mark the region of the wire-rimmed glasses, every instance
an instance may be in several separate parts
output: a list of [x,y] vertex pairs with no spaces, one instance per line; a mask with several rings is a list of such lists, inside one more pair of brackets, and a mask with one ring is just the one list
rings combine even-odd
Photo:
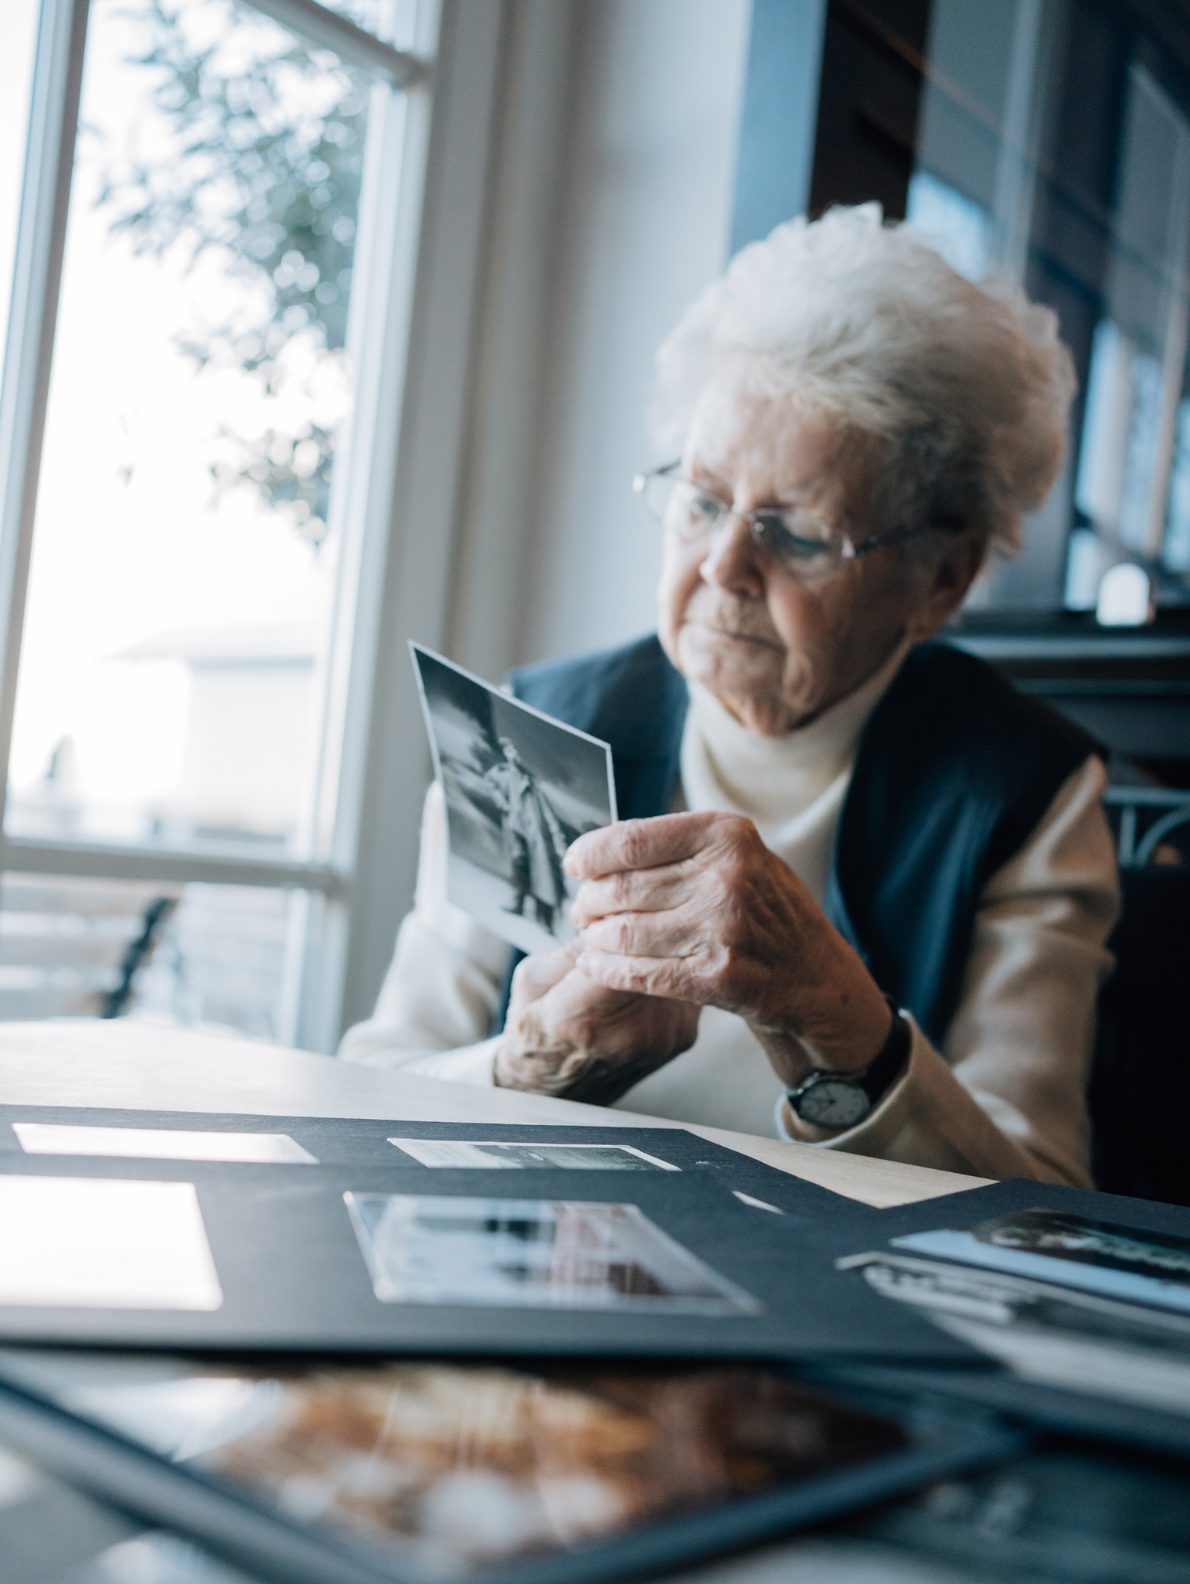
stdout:
[[800,506],[740,511],[713,491],[679,473],[680,461],[635,475],[632,487],[663,526],[686,544],[707,543],[727,520],[734,516],[747,525],[755,544],[773,564],[793,576],[806,580],[831,576],[845,562],[938,529],[954,530],[962,526],[955,518],[939,518],[925,524],[895,527],[880,535],[861,540],[809,510]]

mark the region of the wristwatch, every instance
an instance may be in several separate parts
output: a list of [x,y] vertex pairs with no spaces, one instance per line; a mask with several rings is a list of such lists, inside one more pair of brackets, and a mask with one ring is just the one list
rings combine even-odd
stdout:
[[866,1119],[907,1067],[911,1050],[912,1030],[909,1022],[889,998],[893,1019],[889,1035],[874,1061],[862,1073],[845,1073],[815,1068],[795,1087],[786,1092],[791,1109],[801,1120],[820,1127],[842,1129],[853,1127]]

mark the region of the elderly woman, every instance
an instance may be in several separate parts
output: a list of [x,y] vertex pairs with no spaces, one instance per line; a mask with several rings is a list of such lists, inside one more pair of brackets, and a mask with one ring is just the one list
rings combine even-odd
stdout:
[[957,609],[989,552],[1017,549],[1022,514],[1043,502],[1061,465],[1073,373],[1050,312],[971,285],[912,233],[863,208],[784,226],[742,253],[690,308],[659,354],[658,436],[682,458],[636,481],[664,528],[658,635],[608,654],[528,669],[512,679],[521,697],[612,743],[622,820],[570,848],[577,940],[520,962],[509,983],[506,947],[445,903],[445,816],[434,790],[427,801],[417,895],[373,1018],[345,1037],[344,1056],[431,1075],[565,1096],[955,1170],[1083,1183],[1089,1179],[1084,1082],[1118,894],[1112,843],[1101,805],[1105,774],[1089,740],[1013,691],[990,667],[931,638]]

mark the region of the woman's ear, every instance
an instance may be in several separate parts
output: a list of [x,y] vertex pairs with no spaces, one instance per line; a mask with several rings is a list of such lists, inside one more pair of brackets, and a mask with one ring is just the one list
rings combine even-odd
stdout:
[[987,549],[986,537],[974,530],[967,530],[948,543],[937,557],[928,573],[920,598],[909,624],[909,637],[913,643],[921,643],[932,637],[958,609],[985,562]]

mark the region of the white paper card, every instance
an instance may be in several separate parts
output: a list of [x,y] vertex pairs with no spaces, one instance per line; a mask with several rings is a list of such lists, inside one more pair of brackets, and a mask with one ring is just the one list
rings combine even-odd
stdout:
[[107,1157],[274,1164],[315,1163],[315,1157],[288,1135],[276,1133],[217,1132],[16,1122],[12,1125],[22,1149],[29,1154],[62,1154]]
[[188,1183],[10,1176],[0,1176],[0,1303],[8,1305],[213,1311],[221,1306],[223,1297],[207,1238],[195,1185]]

